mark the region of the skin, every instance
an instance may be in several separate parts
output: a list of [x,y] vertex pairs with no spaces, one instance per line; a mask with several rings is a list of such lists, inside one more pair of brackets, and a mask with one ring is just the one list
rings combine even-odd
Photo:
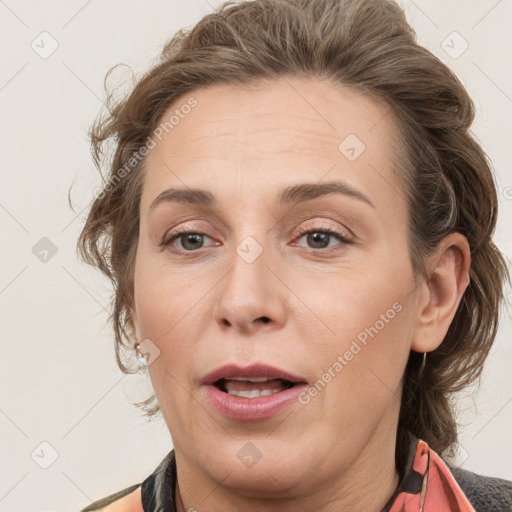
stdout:
[[[178,510],[223,511],[380,511],[398,485],[394,457],[402,378],[410,349],[427,353],[441,343],[468,282],[469,250],[466,239],[456,233],[447,237],[427,262],[429,279],[416,278],[408,252],[406,200],[393,166],[393,141],[397,131],[394,118],[384,103],[327,81],[292,78],[261,82],[253,90],[222,84],[192,92],[198,104],[147,156],[141,205],[140,232],[136,260],[132,320],[138,340],[149,338],[161,352],[149,367],[150,378],[174,443],[178,472]],[[206,373],[227,363],[266,363],[302,376],[313,384],[350,348],[352,341],[398,302],[401,309],[308,404],[294,403],[275,417],[249,423],[225,418],[209,405],[200,382]],[[275,198],[282,188],[293,184],[343,181],[368,198],[373,206],[355,197],[333,193],[295,204],[276,205]],[[219,200],[216,208],[170,202],[149,210],[151,202],[167,187],[208,189]],[[352,132],[367,146],[357,160],[349,161],[337,147]],[[236,247],[250,235],[263,251],[251,264],[237,254]],[[236,453],[249,441],[263,454],[250,469],[241,463]],[[338,230],[348,243],[324,234],[325,248],[310,236],[296,232],[298,228]],[[206,236],[188,244],[186,235],[163,247],[159,242],[186,227]],[[164,118],[187,101],[188,96],[174,103]]]
[[101,509],[101,512],[144,512],[141,506],[141,486],[140,486],[129,494],[117,500],[111,504]]

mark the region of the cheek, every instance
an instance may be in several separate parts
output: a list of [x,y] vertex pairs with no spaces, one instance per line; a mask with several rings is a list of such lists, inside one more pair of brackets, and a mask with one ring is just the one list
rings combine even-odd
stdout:
[[[203,357],[198,345],[205,330],[206,318],[206,310],[209,306],[203,295],[190,286],[184,286],[181,290],[177,289],[178,277],[173,275],[172,279],[160,278],[154,281],[146,280],[144,286],[140,288],[138,310],[141,333],[144,338],[149,338],[158,347],[159,355],[148,368],[153,388],[164,415],[170,415],[168,425],[174,425],[176,411],[189,410],[193,409],[195,403],[191,401],[190,391],[193,387],[192,375],[194,369]],[[181,419],[186,423],[190,420],[186,418]]]
[[[407,271],[400,275],[393,272],[367,273],[355,279],[343,279],[331,280],[329,285],[323,287],[317,301],[310,294],[311,308],[316,310],[329,331],[324,337],[310,329],[310,338],[315,340],[315,347],[310,347],[312,359],[316,363],[319,379],[337,383],[329,387],[330,391],[324,399],[359,407],[365,402],[370,408],[373,400],[389,400],[399,385],[408,357],[414,324],[414,314]],[[305,325],[301,332],[307,332]]]
[[163,254],[153,255],[147,250],[143,250],[138,253],[135,274],[135,299],[141,336],[151,338],[158,346],[171,339],[182,340],[182,333],[195,329],[196,323],[204,301],[205,291],[211,288],[210,279],[206,274],[196,275],[189,271],[185,272],[174,269],[166,260]]
[[323,321],[325,334],[326,348],[335,344],[337,349],[341,349],[356,338],[363,343],[374,338],[385,339],[403,328],[404,317],[410,318],[410,313],[406,313],[410,287],[407,279],[391,273],[364,271],[353,272],[349,271],[330,275],[328,279],[317,280],[315,287],[313,282],[304,282],[302,288],[299,292],[310,309]]
[[204,287],[205,280],[200,280],[203,286],[192,286],[189,280],[185,281],[183,274],[170,273],[168,269],[151,265],[140,265],[136,275],[136,300],[139,336],[143,339],[148,338],[158,347],[159,355],[149,367],[149,373],[155,393],[160,404],[168,404],[166,408],[173,410],[189,398],[182,390],[191,387],[191,371],[202,358],[196,340],[201,340],[207,321],[207,309],[211,309]]
[[207,301],[202,302],[195,293],[168,294],[165,290],[160,294],[158,288],[153,288],[150,295],[151,299],[146,301],[139,309],[141,335],[156,344],[160,352],[160,358],[166,367],[175,371],[176,366],[182,369],[194,359],[201,356],[197,351],[197,343],[201,338],[209,319],[211,320],[211,314],[207,318]]

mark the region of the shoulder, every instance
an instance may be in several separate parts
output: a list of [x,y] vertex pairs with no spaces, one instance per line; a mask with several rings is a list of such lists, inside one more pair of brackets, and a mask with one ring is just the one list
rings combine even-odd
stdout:
[[170,506],[169,511],[175,510],[174,505],[174,492],[176,480],[176,466],[174,450],[171,450],[151,474],[140,483],[131,486],[125,489],[93,503],[79,512],[143,512],[146,510],[160,510],[163,502]]
[[144,512],[142,504],[141,493],[141,484],[135,484],[123,490],[95,502],[80,511],[81,512],[91,512],[95,511],[102,512]]
[[477,512],[497,512],[512,511],[512,481],[480,475],[467,470],[448,466],[451,473],[463,492]]

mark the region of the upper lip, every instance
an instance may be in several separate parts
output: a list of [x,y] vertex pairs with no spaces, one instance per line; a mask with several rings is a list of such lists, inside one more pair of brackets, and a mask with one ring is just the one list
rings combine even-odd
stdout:
[[240,378],[248,378],[265,377],[269,379],[281,379],[296,383],[306,382],[306,379],[302,377],[272,366],[260,363],[256,363],[248,366],[241,366],[234,364],[229,364],[218,368],[210,372],[204,376],[201,382],[203,384],[209,385],[214,383],[221,379]]

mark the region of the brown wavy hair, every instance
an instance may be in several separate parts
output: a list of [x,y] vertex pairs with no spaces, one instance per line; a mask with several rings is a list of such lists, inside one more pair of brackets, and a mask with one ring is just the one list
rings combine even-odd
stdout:
[[[409,205],[409,231],[411,259],[417,278],[425,277],[424,260],[447,234],[457,231],[467,238],[471,251],[470,282],[442,344],[428,356],[420,379],[422,355],[411,352],[405,371],[396,446],[396,467],[402,475],[410,434],[422,438],[440,454],[457,439],[457,424],[452,402],[453,394],[478,378],[495,337],[508,272],[504,258],[492,241],[497,215],[497,193],[488,158],[470,132],[475,107],[462,84],[448,67],[416,42],[415,34],[397,3],[385,0],[257,0],[224,3],[217,12],[207,15],[192,28],[180,30],[162,49],[160,58],[122,99],[115,101],[107,89],[108,107],[97,119],[90,131],[92,155],[100,173],[106,168],[102,190],[94,200],[76,247],[82,259],[102,271],[115,285],[110,318],[114,328],[116,359],[123,373],[135,373],[121,357],[122,348],[133,349],[135,339],[130,316],[144,159],[133,157],[146,142],[171,104],[198,88],[218,83],[246,85],[287,76],[323,78],[377,97],[388,105],[398,121],[402,149],[396,155],[403,165],[396,167]],[[150,419],[160,411],[154,394],[139,404]]]

